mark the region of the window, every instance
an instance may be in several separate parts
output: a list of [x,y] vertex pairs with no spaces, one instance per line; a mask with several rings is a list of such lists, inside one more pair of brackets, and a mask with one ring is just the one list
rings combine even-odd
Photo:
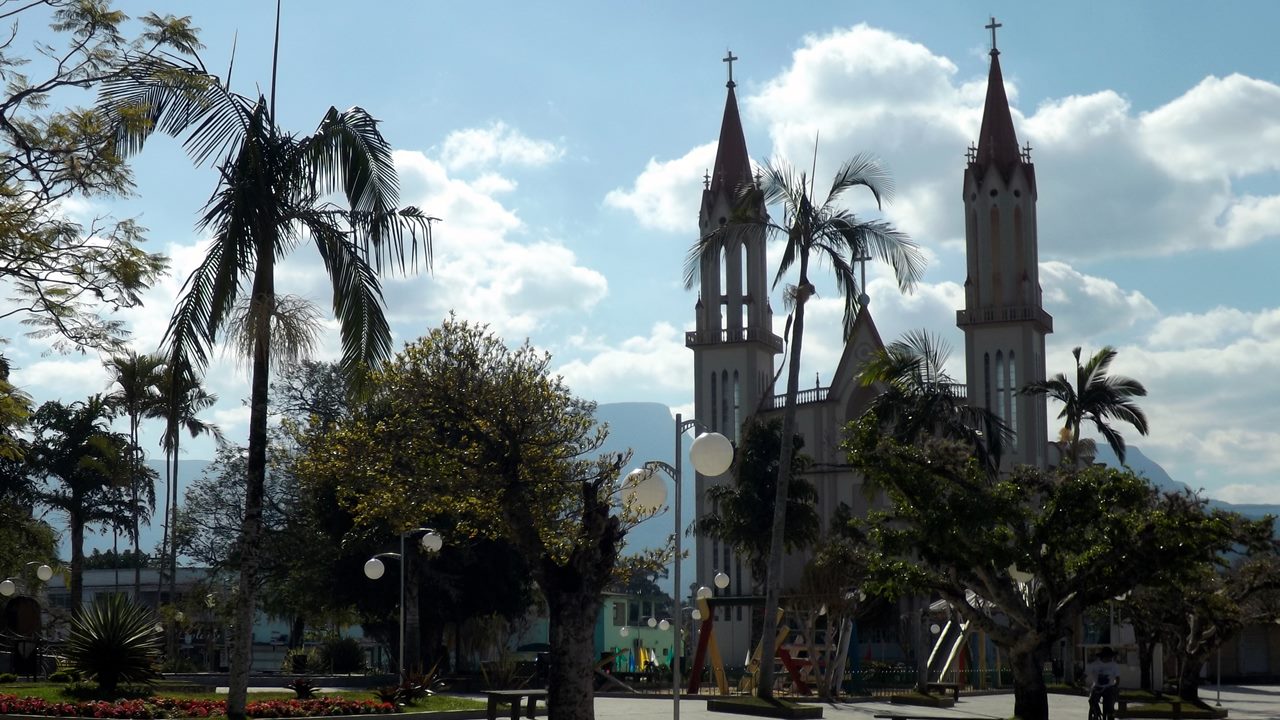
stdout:
[[613,603],[613,627],[621,627],[626,625],[626,602],[617,601]]

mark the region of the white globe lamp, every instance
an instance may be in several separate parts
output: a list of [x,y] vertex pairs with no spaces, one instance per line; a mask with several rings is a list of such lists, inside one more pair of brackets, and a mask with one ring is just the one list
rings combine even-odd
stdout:
[[363,571],[366,577],[372,580],[380,579],[385,573],[385,564],[378,558],[371,558],[363,565]]
[[421,547],[428,552],[433,553],[438,552],[442,549],[443,543],[442,536],[434,530],[430,530],[421,537],[420,542]]
[[16,591],[16,584],[10,579],[6,579],[0,582],[0,594],[6,597],[10,597],[14,595]]
[[702,615],[700,610],[695,608],[691,612],[691,618],[696,621],[702,619]]
[[732,464],[734,452],[733,445],[724,435],[712,432],[699,435],[695,438],[690,447],[690,458],[697,472],[703,475],[711,477],[719,476],[728,470]]
[[36,574],[38,579],[43,582],[48,582],[53,577],[54,571],[48,564],[42,564],[37,567]]
[[659,629],[663,631],[670,629],[670,622],[666,619],[662,619],[658,624]]
[[730,577],[726,574],[722,572],[718,572],[713,578],[713,582],[717,589],[726,589],[730,584]]
[[697,589],[696,594],[697,599],[707,599],[712,597],[714,593],[708,586],[702,586]]
[[648,469],[636,469],[629,473],[624,480],[623,489],[624,499],[641,513],[648,513],[655,512],[666,503],[667,495],[665,483],[657,473]]
[[653,628],[658,625],[656,618],[650,617],[647,621],[648,627]]
[[622,637],[627,637],[630,633],[629,627],[623,626],[619,631],[619,635]]

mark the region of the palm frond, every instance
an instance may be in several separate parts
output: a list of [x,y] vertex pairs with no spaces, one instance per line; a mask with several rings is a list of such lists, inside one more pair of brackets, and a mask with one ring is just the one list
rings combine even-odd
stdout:
[[864,152],[854,156],[843,164],[836,174],[824,205],[829,207],[835,202],[848,190],[860,186],[865,187],[873,194],[878,208],[882,208],[883,204],[891,199],[894,191],[893,180],[886,167],[873,155]]
[[303,220],[311,233],[333,285],[334,314],[339,321],[343,348],[341,364],[345,372],[352,376],[362,367],[375,368],[391,356],[392,338],[390,328],[383,311],[383,297],[377,271],[365,260],[363,251],[325,217],[303,215]]

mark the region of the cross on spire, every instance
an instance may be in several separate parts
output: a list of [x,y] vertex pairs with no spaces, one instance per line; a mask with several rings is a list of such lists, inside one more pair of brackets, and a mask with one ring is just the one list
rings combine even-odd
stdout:
[[726,50],[726,57],[721,60],[728,64],[728,78],[727,87],[734,87],[735,85],[732,75],[732,66],[733,62],[740,59],[732,54],[731,50]]
[[992,17],[991,15],[989,24],[984,27],[990,30],[992,35],[991,50],[992,54],[998,54],[996,38],[996,29],[1002,27],[1002,24],[997,22],[993,15]]
[[1028,140],[1021,154],[1024,163],[1031,163],[1031,156],[1032,146]]
[[704,174],[704,189],[709,189],[711,177],[708,169]]
[[966,158],[969,163],[974,163],[977,158],[977,149],[971,141],[969,146],[966,151]]

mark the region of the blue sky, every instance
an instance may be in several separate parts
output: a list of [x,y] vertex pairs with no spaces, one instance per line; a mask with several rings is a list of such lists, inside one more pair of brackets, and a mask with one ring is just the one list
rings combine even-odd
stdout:
[[[899,192],[883,214],[913,236],[931,256],[925,283],[913,296],[900,296],[878,267],[871,267],[872,312],[886,340],[923,326],[950,340],[959,364],[963,339],[953,322],[964,278],[960,191],[965,148],[977,132],[987,70],[988,14],[1003,22],[998,41],[1020,141],[1032,143],[1039,187],[1041,282],[1057,331],[1049,338],[1048,370],[1067,371],[1072,347],[1118,346],[1117,370],[1147,383],[1151,437],[1125,436],[1180,480],[1230,502],[1280,502],[1280,388],[1280,304],[1271,276],[1280,262],[1280,73],[1271,50],[1280,7],[1268,2],[987,3],[941,2],[688,3],[684,2],[450,3],[284,0],[278,99],[282,125],[309,132],[329,106],[362,105],[381,120],[402,172],[403,199],[439,216],[435,272],[386,283],[398,340],[417,338],[449,312],[490,324],[513,344],[528,339],[548,351],[576,392],[601,402],[655,401],[690,410],[692,354],[682,346],[696,296],[680,286],[683,256],[694,238],[702,174],[712,161],[724,101],[725,49],[732,48],[748,148],[757,161],[777,155],[808,164],[819,132],[818,178],[858,150],[874,151],[893,170]],[[215,185],[210,169],[192,169],[175,142],[160,141],[138,158],[136,196],[110,205],[81,203],[70,210],[138,216],[155,248],[173,257],[174,274],[151,293],[145,308],[127,313],[139,351],[154,350],[181,282],[200,255],[203,240],[193,230],[196,213]],[[125,12],[190,14],[202,31],[207,66],[223,74],[238,32],[233,87],[250,95],[269,84],[273,3],[258,1],[196,2],[120,2]],[[74,400],[107,387],[96,357],[49,355],[39,344],[16,338],[7,351],[18,367],[14,378],[38,399]],[[840,352],[839,308],[831,286],[819,284],[802,377],[829,377]],[[229,360],[219,360],[207,380],[223,400],[211,415],[234,440],[246,437],[248,377]],[[280,286],[327,306],[328,296],[315,256],[304,246],[280,271]],[[192,443],[187,457],[211,457],[208,444]],[[322,355],[335,356],[338,336],[330,332]]]

